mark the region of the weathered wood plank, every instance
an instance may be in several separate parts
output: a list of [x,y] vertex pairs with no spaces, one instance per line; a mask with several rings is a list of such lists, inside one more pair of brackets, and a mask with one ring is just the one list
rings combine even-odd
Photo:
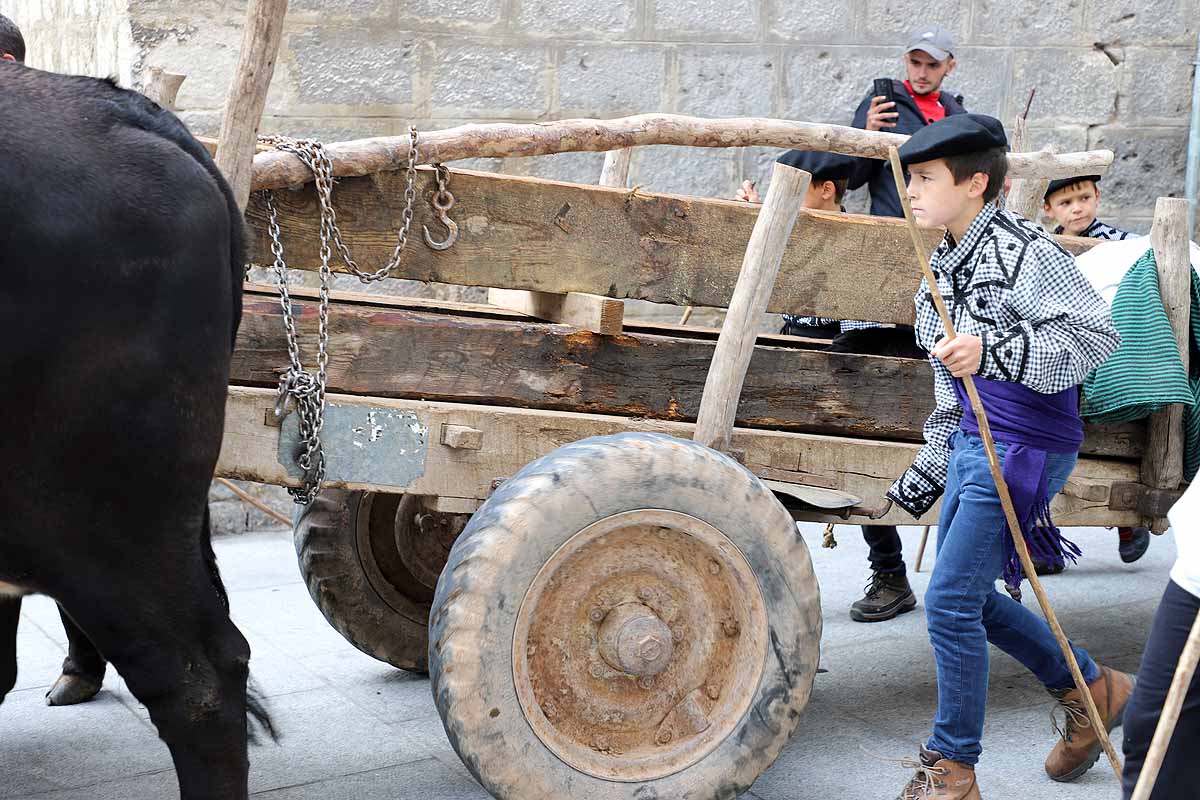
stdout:
[[[435,252],[413,238],[394,277],[467,285],[561,293],[577,292],[682,305],[727,307],[759,207],[737,201],[648,194],[644,192],[454,170],[449,183],[457,201],[451,216],[459,223],[459,240],[449,251]],[[786,252],[769,311],[911,324],[914,294],[919,275],[903,220],[804,210]],[[339,223],[358,262],[365,265],[384,263],[393,250],[403,211],[404,175],[394,172],[340,180],[334,194]],[[292,268],[314,269],[319,266],[318,207],[311,186],[296,191],[276,191],[286,259]],[[265,209],[260,195],[253,196],[247,214],[254,230],[256,262],[270,264]],[[434,190],[430,170],[420,169],[414,229],[433,220],[427,200]],[[1067,238],[1061,242],[1075,253],[1091,247],[1092,240]],[[930,251],[941,234],[931,230],[924,235]]]
[[[1157,200],[1151,236],[1158,271],[1161,296],[1186,371],[1189,366],[1190,347],[1191,269],[1188,236],[1188,205],[1185,199],[1161,197]],[[1158,488],[1177,489],[1183,479],[1184,438],[1183,423],[1183,405],[1173,405],[1151,416],[1148,427],[1146,455],[1142,467],[1142,479],[1147,485]],[[1167,519],[1156,519],[1150,524],[1154,530],[1165,530],[1168,525]]]
[[[407,309],[392,305],[398,298],[375,298],[380,305],[370,305],[364,294],[360,303],[335,302],[331,308],[328,376],[331,391],[357,395],[436,400],[645,417],[682,421],[695,420],[715,344],[713,339],[626,332],[609,338],[560,325]],[[736,420],[740,426],[808,431],[871,438],[921,441],[923,423],[932,410],[931,376],[925,361],[832,353],[798,347],[796,338],[760,334],[742,390]],[[248,295],[232,367],[233,383],[272,388],[288,359],[279,303],[269,294]],[[1144,428],[1132,425],[1114,429],[1089,429],[1085,453],[1138,459]],[[304,363],[315,359],[316,302],[293,299]]]
[[622,332],[624,305],[622,301],[597,295],[572,292],[560,294],[532,291],[491,288],[488,293],[488,301],[490,305],[524,314],[537,319],[565,324],[585,330],[605,335],[614,335]]
[[[416,477],[402,487],[344,481],[330,484],[348,488],[484,499],[497,480],[510,477],[526,464],[564,444],[587,437],[631,430],[661,432],[687,439],[695,430],[691,424],[584,414],[333,395],[329,402],[347,408],[383,408],[411,415],[418,430],[438,432],[443,424],[462,425],[481,431],[485,445],[481,450],[456,449],[437,444],[435,434],[422,454],[398,454],[416,459]],[[835,488],[871,500],[881,497],[891,481],[909,465],[919,446],[803,434],[736,429],[731,446],[746,453],[746,464],[752,471],[775,478]],[[231,388],[227,406],[226,433],[217,469],[219,476],[282,485],[294,483],[277,457],[280,429],[264,423],[276,400],[272,389]],[[1135,524],[1136,514],[1109,511],[1103,502],[1060,495],[1054,505],[1055,520],[1062,525],[1104,525]],[[1107,483],[1136,480],[1137,464],[1081,458],[1074,474],[1079,481]],[[893,510],[882,522],[906,525],[914,522],[903,511]],[[932,525],[936,519],[936,507],[921,521]]]

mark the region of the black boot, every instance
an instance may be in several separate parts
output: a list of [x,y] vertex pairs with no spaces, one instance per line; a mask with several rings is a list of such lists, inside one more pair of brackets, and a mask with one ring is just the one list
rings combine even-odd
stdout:
[[1132,528],[1122,527],[1119,530],[1120,541],[1119,546],[1119,554],[1123,563],[1133,563],[1140,559],[1147,551],[1151,535],[1149,530],[1143,527]]
[[850,614],[852,620],[860,622],[875,622],[893,619],[900,614],[913,610],[917,604],[915,596],[904,573],[894,574],[873,572],[871,582],[864,588],[865,596],[851,605]]

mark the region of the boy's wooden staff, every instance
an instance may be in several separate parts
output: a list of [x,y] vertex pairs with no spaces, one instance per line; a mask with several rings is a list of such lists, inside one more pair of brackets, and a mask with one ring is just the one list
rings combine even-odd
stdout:
[[[1075,683],[1082,695],[1090,721],[1118,779],[1121,780],[1121,766],[1104,724],[1066,636],[1059,623],[1033,566],[997,453],[986,414],[972,376],[968,375],[963,381],[978,423],[981,437],[987,453],[990,468],[1012,537],[1025,574],[1028,578],[1045,617],[1062,650]],[[956,337],[956,330],[929,264],[908,198],[906,186],[897,148],[889,147],[889,157],[895,182],[921,270],[930,288],[930,292],[949,339]]]
[[1133,793],[1132,800],[1149,800],[1169,746],[1185,700],[1200,659],[1200,614],[1198,614],[1191,629],[1180,657],[1147,755]]

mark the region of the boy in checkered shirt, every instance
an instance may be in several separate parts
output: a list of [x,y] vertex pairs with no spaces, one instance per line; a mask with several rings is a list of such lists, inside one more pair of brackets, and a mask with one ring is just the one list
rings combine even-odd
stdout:
[[[984,403],[1025,537],[1033,553],[1057,563],[1079,553],[1049,519],[1049,503],[1072,472],[1084,432],[1078,413],[1078,383],[1117,348],[1119,340],[1106,304],[1077,270],[1073,257],[1031,223],[994,203],[1007,173],[1006,138],[998,119],[968,113],[947,118],[915,133],[899,151],[910,176],[907,192],[919,225],[948,229],[931,258],[932,271],[958,332],[949,340],[924,280],[915,298],[917,343],[930,353],[937,407],[925,426],[926,443],[912,465],[887,493],[889,498],[919,518],[945,493],[938,525],[938,557],[924,601],[938,675],[938,707],[931,737],[922,749],[917,773],[901,793],[902,800],[980,798],[973,768],[980,756],[988,683],[989,641],[1030,669],[1066,711],[1063,735],[1046,760],[1045,770],[1054,781],[1075,780],[1096,762],[1101,747],[1092,728],[1080,724],[1082,700],[1047,622],[994,587],[1000,576],[1015,587],[1022,577],[978,427],[961,379],[972,375]],[[1096,664],[1084,650],[1075,647],[1076,658],[1107,723],[1118,721],[1132,688],[1131,677]]]

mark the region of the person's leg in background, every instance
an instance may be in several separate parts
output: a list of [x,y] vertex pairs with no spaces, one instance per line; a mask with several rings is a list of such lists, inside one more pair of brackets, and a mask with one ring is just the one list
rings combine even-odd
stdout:
[[[1200,607],[1200,599],[1188,592],[1172,581],[1168,583],[1155,617],[1138,674],[1138,679],[1125,713],[1123,750],[1125,759],[1122,780],[1125,800],[1131,797],[1143,767],[1180,655]],[[1200,694],[1200,673],[1196,674],[1188,690],[1181,713],[1151,796],[1151,800],[1170,800],[1195,797],[1200,793]]]
[[851,605],[850,615],[853,620],[861,622],[873,622],[889,620],[916,607],[917,603],[915,595],[908,581],[903,556],[901,539],[895,526],[885,525],[863,525],[862,529],[865,541],[868,545],[872,576],[864,590],[866,595]]

